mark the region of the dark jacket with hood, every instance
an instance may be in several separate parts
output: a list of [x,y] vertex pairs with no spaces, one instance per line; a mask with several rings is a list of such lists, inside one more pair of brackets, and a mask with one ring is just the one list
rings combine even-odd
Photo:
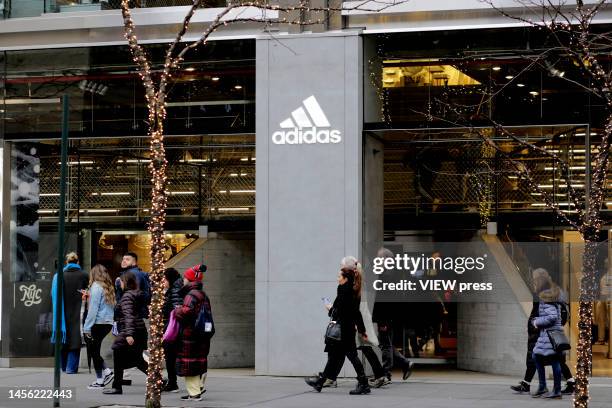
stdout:
[[[119,303],[116,305],[114,319],[117,322],[119,335],[115,339],[111,349],[114,349],[133,347],[136,354],[147,348],[147,333],[145,324],[141,312],[144,301],[144,296],[141,290],[129,290],[124,292]],[[132,336],[136,342],[131,346],[128,344],[126,338]]]
[[181,294],[181,290],[183,287],[183,279],[179,276],[170,286],[166,292],[165,291],[165,296],[163,310],[163,314],[165,323],[167,324],[171,312],[178,306],[183,305],[183,297]]
[[[131,272],[135,275],[138,285],[138,289],[142,292],[143,300],[142,305],[140,309],[140,313],[143,318],[148,318],[149,314],[148,307],[150,303],[151,299],[151,285],[150,281],[149,274],[144,272],[137,266],[133,266],[126,269],[121,272],[120,276],[127,272]],[[116,300],[117,304],[119,303],[121,298],[123,294],[123,290],[120,285],[120,278],[117,278],[115,282],[115,288]]]

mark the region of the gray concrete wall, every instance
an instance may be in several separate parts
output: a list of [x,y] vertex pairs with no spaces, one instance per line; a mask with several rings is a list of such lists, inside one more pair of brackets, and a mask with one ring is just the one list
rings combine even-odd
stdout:
[[458,303],[458,345],[457,368],[496,374],[515,375],[519,378],[524,374],[527,348],[527,319],[519,302],[512,304],[484,303]]
[[216,331],[211,343],[209,358],[209,368],[252,367],[255,361],[255,346],[254,342],[255,330],[255,250],[254,234],[250,233],[209,233],[207,237],[187,248],[167,265],[175,268],[181,273],[189,267],[204,262],[208,267],[203,280],[204,288],[210,299],[214,318]]
[[[362,54],[361,39],[356,31],[340,33],[266,36],[257,40],[256,86],[257,90],[256,140],[257,144],[256,285],[256,373],[267,375],[307,375],[322,370],[326,356],[323,352],[323,336],[328,318],[321,301],[322,296],[335,297],[340,259],[347,253],[361,258],[362,228]],[[304,99],[314,95],[330,123],[330,128],[342,131],[341,143],[289,144],[273,144],[272,135],[281,129],[280,123],[291,117],[292,112],[304,105]]]
[[499,268],[499,273],[493,271],[486,281],[493,282],[499,302],[493,300],[486,303],[458,303],[458,346],[457,367],[463,369],[498,374],[523,376],[525,368],[525,358],[527,350],[527,318],[532,303],[526,304],[520,302],[526,298],[530,298],[529,291],[526,285],[517,275],[513,262],[496,237],[483,235],[476,240],[482,240],[495,259],[495,269]]

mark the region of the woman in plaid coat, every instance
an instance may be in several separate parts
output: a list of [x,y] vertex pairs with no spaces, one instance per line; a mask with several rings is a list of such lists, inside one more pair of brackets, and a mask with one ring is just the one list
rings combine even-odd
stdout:
[[181,325],[177,342],[177,360],[176,367],[178,375],[184,377],[188,394],[180,399],[185,400],[200,401],[205,390],[203,386],[207,370],[207,358],[210,348],[210,336],[199,334],[195,332],[195,323],[202,307],[210,308],[210,302],[203,290],[202,279],[205,266],[199,265],[188,269],[184,274],[184,286],[181,290],[181,296],[184,296],[183,304],[175,309],[175,316]]

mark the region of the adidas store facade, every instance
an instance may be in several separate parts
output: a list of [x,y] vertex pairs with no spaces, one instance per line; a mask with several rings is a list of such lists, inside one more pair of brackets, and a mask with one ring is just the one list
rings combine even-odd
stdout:
[[257,40],[256,92],[256,144],[257,154],[256,177],[256,358],[255,365],[257,374],[288,375],[303,375],[321,369],[325,356],[322,352],[322,331],[328,319],[321,305],[321,296],[335,296],[337,266],[344,255],[352,254],[360,258],[363,238],[362,153],[362,82],[363,78],[362,39],[358,32],[347,31],[334,33],[283,36],[281,44],[274,38]]

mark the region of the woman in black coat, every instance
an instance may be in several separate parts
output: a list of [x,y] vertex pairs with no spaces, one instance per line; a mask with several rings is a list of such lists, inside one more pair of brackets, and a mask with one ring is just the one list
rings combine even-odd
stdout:
[[[166,288],[164,307],[163,305],[164,332],[169,322],[171,312],[177,307],[183,305],[183,297],[181,290],[183,287],[183,280],[179,272],[173,268],[167,268],[164,273],[164,284]],[[168,376],[168,380],[162,390],[164,392],[177,392],[179,388],[178,386],[176,369],[177,349],[175,342],[169,343],[165,341],[163,345]]]
[[[316,390],[320,392],[327,378],[334,379],[340,371],[346,357],[350,360],[357,374],[358,383],[356,388],[350,392],[351,395],[368,394],[370,390],[364,368],[358,357],[355,339],[357,330],[361,333],[365,333],[365,329],[359,308],[361,297],[361,280],[357,270],[359,266],[354,257],[346,257],[342,262],[342,268],[338,275],[338,281],[337,296],[329,310],[329,315],[332,319],[340,324],[341,332],[341,338],[339,342],[327,340],[325,350],[328,354],[328,359],[324,372],[314,379],[307,379],[306,382]],[[346,267],[349,263],[354,263],[354,267]],[[348,260],[354,260],[354,262],[344,262]]]
[[141,313],[145,300],[144,293],[139,289],[135,274],[129,271],[120,276],[120,283],[123,294],[115,309],[115,320],[118,332],[112,346],[114,362],[114,380],[110,389],[104,389],[103,394],[122,394],[123,373],[126,368],[136,367],[146,374],[148,366],[142,355],[147,346],[147,330]]

